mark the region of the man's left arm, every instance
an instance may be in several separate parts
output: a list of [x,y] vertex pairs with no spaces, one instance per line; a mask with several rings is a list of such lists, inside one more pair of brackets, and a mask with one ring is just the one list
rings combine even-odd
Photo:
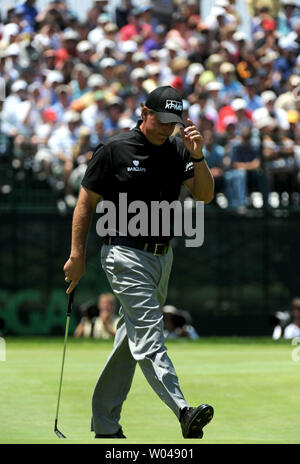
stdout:
[[186,180],[184,184],[188,189],[197,201],[203,201],[204,203],[208,203],[212,201],[214,194],[214,180],[205,160],[205,159],[199,162],[196,161],[203,158],[203,140],[201,134],[191,120],[187,119],[189,125],[185,129],[181,129],[182,138],[185,146],[194,161],[194,177]]

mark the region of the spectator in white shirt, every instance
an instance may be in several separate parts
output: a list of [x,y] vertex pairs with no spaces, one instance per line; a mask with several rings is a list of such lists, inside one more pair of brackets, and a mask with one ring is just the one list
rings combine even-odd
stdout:
[[100,118],[104,118],[106,114],[105,112],[106,100],[104,92],[101,90],[97,90],[94,94],[94,103],[83,110],[82,115],[82,121],[84,125],[88,127],[93,131],[95,126],[95,121]]
[[294,298],[291,303],[291,316],[292,320],[289,324],[284,327],[281,325],[277,325],[274,329],[272,337],[275,340],[282,338],[287,339],[291,339],[295,337],[300,337],[300,298]]
[[55,131],[50,138],[48,143],[52,158],[52,171],[55,176],[63,179],[65,183],[65,193],[71,193],[71,189],[68,181],[73,169],[73,147],[78,138],[78,130],[81,120],[80,113],[73,110],[68,110],[65,114],[63,120],[63,125],[56,130]]

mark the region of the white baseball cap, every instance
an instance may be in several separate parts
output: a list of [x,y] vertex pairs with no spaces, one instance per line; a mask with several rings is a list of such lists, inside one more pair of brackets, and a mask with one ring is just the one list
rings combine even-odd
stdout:
[[88,78],[87,82],[87,86],[91,88],[94,87],[100,86],[101,87],[105,85],[106,81],[100,74],[96,74],[94,73]]
[[215,80],[208,82],[205,87],[206,90],[209,91],[218,91],[222,89],[223,87],[222,83],[218,81],[213,81]]
[[146,79],[147,77],[147,73],[144,68],[136,68],[131,72],[130,77],[131,80],[135,80],[140,78],[142,79]]
[[263,92],[262,91],[261,97],[264,103],[265,104],[271,101],[275,101],[277,97],[275,93],[275,92],[268,90]]
[[63,117],[63,122],[67,123],[78,122],[80,121],[81,117],[80,113],[73,110],[70,110],[66,111]]
[[135,63],[139,62],[140,61],[147,61],[147,55],[146,53],[141,51],[138,51],[134,53],[132,57],[132,61]]
[[62,73],[58,72],[60,71],[52,70],[47,74],[46,81],[47,83],[52,84],[56,82],[57,83],[62,83],[64,79]]
[[138,46],[136,42],[132,40],[127,40],[122,43],[120,47],[122,52],[126,54],[127,53],[133,53],[137,52],[138,48]]
[[234,111],[238,111],[242,109],[246,109],[247,105],[246,101],[244,99],[240,98],[235,98],[231,103],[231,107],[232,107]]
[[116,60],[110,57],[106,57],[108,58],[103,58],[100,62],[100,66],[103,70],[104,69],[108,67],[114,67],[116,64],[117,63]]
[[77,40],[77,42],[80,38],[80,36],[78,32],[72,29],[68,29],[63,32],[63,39],[66,40]]
[[26,81],[19,79],[12,84],[11,89],[12,92],[17,92],[21,90],[26,90],[28,85],[26,82]]
[[92,50],[93,48],[92,44],[87,40],[82,40],[77,44],[76,49],[79,53],[83,53],[87,51]]

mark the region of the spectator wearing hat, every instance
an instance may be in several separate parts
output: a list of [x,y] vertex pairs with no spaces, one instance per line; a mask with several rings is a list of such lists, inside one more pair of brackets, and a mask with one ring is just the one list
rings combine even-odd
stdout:
[[288,87],[286,92],[280,94],[277,98],[274,104],[274,109],[284,109],[285,111],[292,110],[300,111],[300,98],[296,98],[299,96],[300,76],[296,74],[292,74],[288,81]]
[[27,89],[28,85],[26,81],[19,79],[12,84],[11,89],[11,93],[5,100],[3,105],[2,114],[2,125],[1,129],[3,133],[9,137],[13,138],[17,136],[20,130],[18,115],[20,114],[19,109],[21,103],[27,99]]
[[[93,58],[95,61],[95,65],[98,59],[99,62],[102,59],[107,58],[107,57],[116,59],[119,57],[119,53],[116,49],[115,43],[113,41],[106,39],[104,39],[100,42],[99,42],[96,48],[96,53]],[[99,67],[96,68],[99,69]]]
[[297,16],[296,7],[297,3],[293,0],[281,0],[280,4],[282,5],[278,14],[278,20],[277,29],[280,36],[285,36],[292,32],[293,28],[293,19]]
[[202,91],[197,94],[197,99],[194,104],[191,105],[189,109],[189,117],[191,120],[198,121],[204,118],[212,120],[214,124],[218,117],[218,112],[214,106],[214,102],[211,100],[209,92]]
[[[287,313],[288,318],[284,318],[284,323],[280,323],[274,327],[272,336],[273,340],[277,340],[282,338],[285,339],[292,339],[296,337],[300,337],[300,297],[296,297],[292,299],[290,306],[290,313],[291,314]],[[278,318],[277,320],[279,323],[280,321]]]
[[181,77],[184,87],[185,90],[186,88],[186,76],[188,68],[190,64],[189,60],[183,57],[176,57],[171,61],[170,66],[170,68],[172,72],[174,77]]
[[222,133],[227,129],[225,122],[225,117],[232,117],[234,121],[234,130],[235,136],[240,135],[241,131],[243,127],[252,127],[252,119],[251,112],[248,110],[246,100],[242,98],[238,97],[233,99],[230,105],[225,105],[219,110],[217,123],[216,124],[216,131]]
[[205,91],[207,91],[209,95],[209,99],[216,110],[218,111],[220,107],[219,95],[219,91],[223,88],[223,86],[220,81],[215,80],[211,80],[213,81],[208,82],[205,87]]
[[145,69],[147,73],[147,78],[143,83],[143,87],[147,93],[149,93],[159,86],[161,83],[161,66],[157,63],[151,63],[153,64],[148,64],[145,68]]
[[114,68],[114,73],[113,75],[114,77],[112,85],[110,87],[111,91],[115,94],[122,93],[120,92],[128,90],[130,86],[129,79],[128,66],[125,64],[120,64]]
[[48,141],[55,129],[57,118],[56,113],[51,109],[50,108],[42,110],[42,123],[36,127],[35,132],[35,142],[37,146],[37,150],[34,159],[34,165],[35,171],[40,173],[40,178],[43,173],[48,180],[52,174],[51,168],[52,158],[51,152],[48,145]]
[[272,82],[273,84],[273,78],[272,80],[273,73],[273,69],[275,61],[279,58],[279,53],[273,50],[268,49],[263,56],[259,59],[259,63],[266,72],[267,72],[268,76],[271,76]]
[[17,108],[16,117],[18,124],[18,133],[15,138],[14,143],[14,154],[20,159],[26,159],[32,161],[37,149],[37,144],[35,138],[35,134],[37,129],[42,122],[40,97],[41,95],[41,84],[36,82],[27,86],[27,91],[26,98],[20,101]]
[[280,55],[274,63],[273,67],[274,73],[274,89],[278,92],[288,80],[291,75],[293,74],[293,70],[296,64],[298,45],[295,41],[288,37],[281,37],[278,42],[279,49]]
[[223,62],[225,62],[225,60],[221,54],[217,53],[214,53],[209,56],[209,57],[205,62],[205,68],[213,73],[215,79],[219,78],[220,72],[220,67]]
[[272,11],[272,0],[262,0],[253,2],[254,4],[254,9],[255,11],[253,15],[251,15],[251,35],[253,38],[253,35],[257,32],[263,32],[263,28],[262,23],[265,19],[272,19],[273,16]]
[[43,25],[41,23],[39,31],[33,36],[32,42],[37,48],[45,50],[57,50],[61,46],[60,31],[60,27],[58,22],[54,21],[50,21]]
[[223,88],[219,92],[220,104],[225,105],[230,103],[234,97],[238,96],[243,97],[244,95],[244,90],[242,84],[236,79],[235,74],[235,67],[232,63],[228,62],[223,62],[220,67],[220,75],[221,73],[220,81],[223,85]]
[[55,104],[58,100],[56,92],[56,88],[64,82],[64,78],[62,73],[60,71],[54,70],[45,70],[45,73],[46,77],[44,81],[44,86],[48,104],[51,105]]
[[132,40],[127,40],[129,41],[122,42],[120,45],[120,51],[122,58],[122,63],[126,65],[127,65],[128,69],[132,70],[134,66],[132,59],[133,59],[133,55],[138,51],[138,46],[136,41]]
[[58,64],[63,64],[69,57],[74,58],[78,57],[77,56],[77,52],[76,47],[80,40],[80,36],[78,32],[69,28],[62,33],[62,46],[61,48],[57,50],[57,56],[56,54],[57,59],[60,63]]
[[165,305],[163,308],[164,335],[168,339],[175,339],[183,337],[193,339],[195,340],[199,338],[199,336],[196,330],[191,324],[191,316],[187,311],[181,310],[172,305]]
[[246,92],[244,99],[246,103],[246,107],[252,112],[259,108],[263,107],[264,103],[260,95],[257,95],[258,82],[257,78],[251,77],[253,78],[246,79],[244,83],[245,88]]
[[73,163],[73,148],[78,139],[78,131],[81,120],[80,113],[70,110],[65,112],[61,126],[54,131],[49,139],[48,144],[52,156],[51,165],[51,169],[54,176],[65,183],[65,192],[67,195],[72,194],[72,189],[69,183],[69,178],[72,172],[74,164]]
[[260,149],[251,142],[251,127],[242,127],[240,141],[233,145],[230,155],[230,163],[231,169],[227,170],[224,175],[225,181],[225,191],[230,207],[237,208],[243,208],[247,206],[247,198],[250,190],[257,190],[259,187],[259,181],[258,170],[261,164]]
[[277,97],[275,93],[275,92],[268,90],[270,91],[265,91],[261,94],[261,98],[269,116],[276,119],[278,125],[281,129],[285,131],[289,129],[289,124],[287,115],[286,111],[280,108],[275,109],[275,104]]
[[55,68],[55,62],[56,52],[55,50],[50,48],[51,49],[46,49],[43,53],[42,57],[43,59],[44,68],[47,70],[54,70]]
[[83,40],[78,43],[76,47],[77,55],[78,62],[88,67],[91,73],[95,72],[99,69],[98,68],[97,64],[95,63],[93,59],[93,55],[95,54],[95,50],[92,44],[87,40]]
[[100,118],[104,120],[106,103],[106,99],[105,94],[103,90],[97,90],[94,94],[94,103],[83,110],[81,115],[83,124],[94,132],[95,128],[95,121]]
[[138,67],[131,71],[130,76],[129,75],[132,88],[137,94],[137,99],[136,97],[137,104],[141,104],[145,102],[146,101],[147,93],[143,85],[148,76],[146,70],[143,68]]
[[102,77],[104,78],[107,86],[111,85],[114,79],[114,67],[117,65],[117,61],[113,58],[108,57],[102,59],[99,64],[100,64],[100,68]]
[[[78,131],[78,139],[73,147],[73,169],[70,175],[69,180],[69,184],[72,190],[72,194],[77,196],[79,192],[81,186],[81,182],[86,171],[87,165],[91,158],[94,150],[92,143],[91,137],[92,133],[90,129],[85,126],[81,126]],[[69,202],[70,204],[70,197]]]
[[42,110],[44,109],[43,92],[43,85],[39,82],[35,81],[27,87],[27,98],[21,102],[18,108],[18,114],[17,116],[20,122],[21,132],[26,133],[31,136],[35,134],[38,128],[42,123]]
[[91,29],[96,27],[99,22],[99,18],[100,18],[102,14],[106,14],[105,12],[107,8],[108,4],[108,0],[96,0],[98,1],[94,1],[92,6],[87,12],[87,23],[89,24],[89,28]]
[[103,90],[106,86],[106,82],[102,75],[101,75],[97,73],[93,73],[88,77],[87,82],[87,92],[82,95],[79,99],[75,100],[73,100],[73,103],[77,105],[78,104],[82,109],[83,110],[92,105],[95,103],[94,94],[99,90]]
[[2,64],[1,76],[7,82],[11,81],[11,82],[15,81],[20,78],[20,73],[21,69],[18,63],[19,57],[20,51],[21,53],[20,45],[14,42],[15,43],[10,44],[2,54],[1,60]]
[[57,101],[53,106],[52,104],[51,108],[55,113],[57,116],[57,120],[58,122],[62,122],[65,114],[69,107],[72,100],[72,91],[70,87],[70,86],[62,84],[57,87],[55,91],[57,96]]
[[231,101],[231,106],[237,119],[236,128],[236,135],[241,135],[243,129],[246,128],[252,129],[252,121],[251,112],[248,111],[246,100],[242,98],[236,98]]
[[179,11],[173,14],[171,27],[166,36],[167,41],[171,40],[177,43],[182,50],[186,51],[189,47],[189,40],[192,34],[188,27],[188,18]]
[[152,31],[152,26],[148,22],[148,24],[143,21],[143,9],[138,7],[134,7],[130,12],[128,16],[128,23],[119,30],[119,37],[121,41],[126,41],[131,40],[140,35],[144,39],[148,38]]
[[132,121],[137,122],[138,119],[136,113],[136,108],[138,107],[138,103],[137,99],[138,97],[138,93],[136,89],[132,87],[126,87],[119,92],[118,95],[121,99],[123,103],[124,109],[122,113],[122,118],[125,119],[129,119]]
[[71,76],[70,86],[72,90],[72,99],[78,99],[88,92],[88,85],[87,87],[88,78],[91,74],[91,72],[88,66],[82,63],[79,63],[74,66]]
[[186,89],[188,94],[190,95],[194,93],[196,84],[198,82],[199,78],[204,70],[204,66],[200,63],[191,63],[188,68],[187,70],[186,77]]
[[[221,32],[220,53],[221,53],[226,57],[226,61],[230,61],[236,65],[238,63],[240,55],[240,49],[237,43],[233,37],[233,36],[236,31],[236,26],[232,24],[228,24],[223,28]],[[223,54],[222,52],[223,49]]]
[[276,27],[277,27],[275,19],[271,17],[267,17],[261,21],[261,31],[257,32],[253,35],[254,46],[256,51],[257,56],[261,57],[269,50],[277,49],[277,34]]
[[196,37],[190,37],[188,44],[188,48],[187,59],[192,63],[199,63],[204,64],[209,57],[211,53],[211,49],[210,42],[208,36],[204,35],[205,34],[201,34]]
[[144,41],[142,47],[148,57],[150,53],[153,50],[159,50],[163,48],[166,41],[166,36],[167,30],[165,26],[161,24],[160,24],[155,27],[151,36]]
[[120,120],[123,108],[123,103],[120,97],[115,96],[107,99],[106,104],[106,115],[104,119],[104,127],[106,134],[110,137],[115,134],[119,131],[119,120]]
[[95,27],[91,29],[89,33],[88,32],[87,40],[96,48],[99,43],[103,40],[105,36],[104,31],[104,26],[109,23],[111,19],[109,15],[107,13],[103,12],[103,13],[99,14],[96,21],[97,23]]
[[286,191],[290,193],[296,191],[297,176],[297,172],[294,153],[295,144],[293,140],[286,136],[279,127],[275,118],[272,118],[268,115],[261,115],[255,122],[256,126],[261,132],[262,148],[262,153],[264,164],[264,169],[266,174],[268,185],[268,191]]

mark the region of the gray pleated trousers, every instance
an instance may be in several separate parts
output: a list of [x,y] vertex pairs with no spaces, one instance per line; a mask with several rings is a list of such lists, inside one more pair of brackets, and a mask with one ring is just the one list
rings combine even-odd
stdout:
[[188,406],[180,389],[177,376],[172,363],[167,354],[163,332],[163,318],[162,307],[167,297],[168,281],[172,266],[173,254],[171,246],[167,254],[156,256],[150,253],[127,247],[103,245],[101,251],[101,263],[111,286],[121,305],[120,312],[121,317],[119,321],[112,351],[101,373],[95,388],[92,399],[92,421],[91,430],[99,434],[111,434],[117,432],[120,427],[119,422],[123,403],[130,389],[137,362],[151,387],[156,393],[172,410],[179,420],[180,409]]

